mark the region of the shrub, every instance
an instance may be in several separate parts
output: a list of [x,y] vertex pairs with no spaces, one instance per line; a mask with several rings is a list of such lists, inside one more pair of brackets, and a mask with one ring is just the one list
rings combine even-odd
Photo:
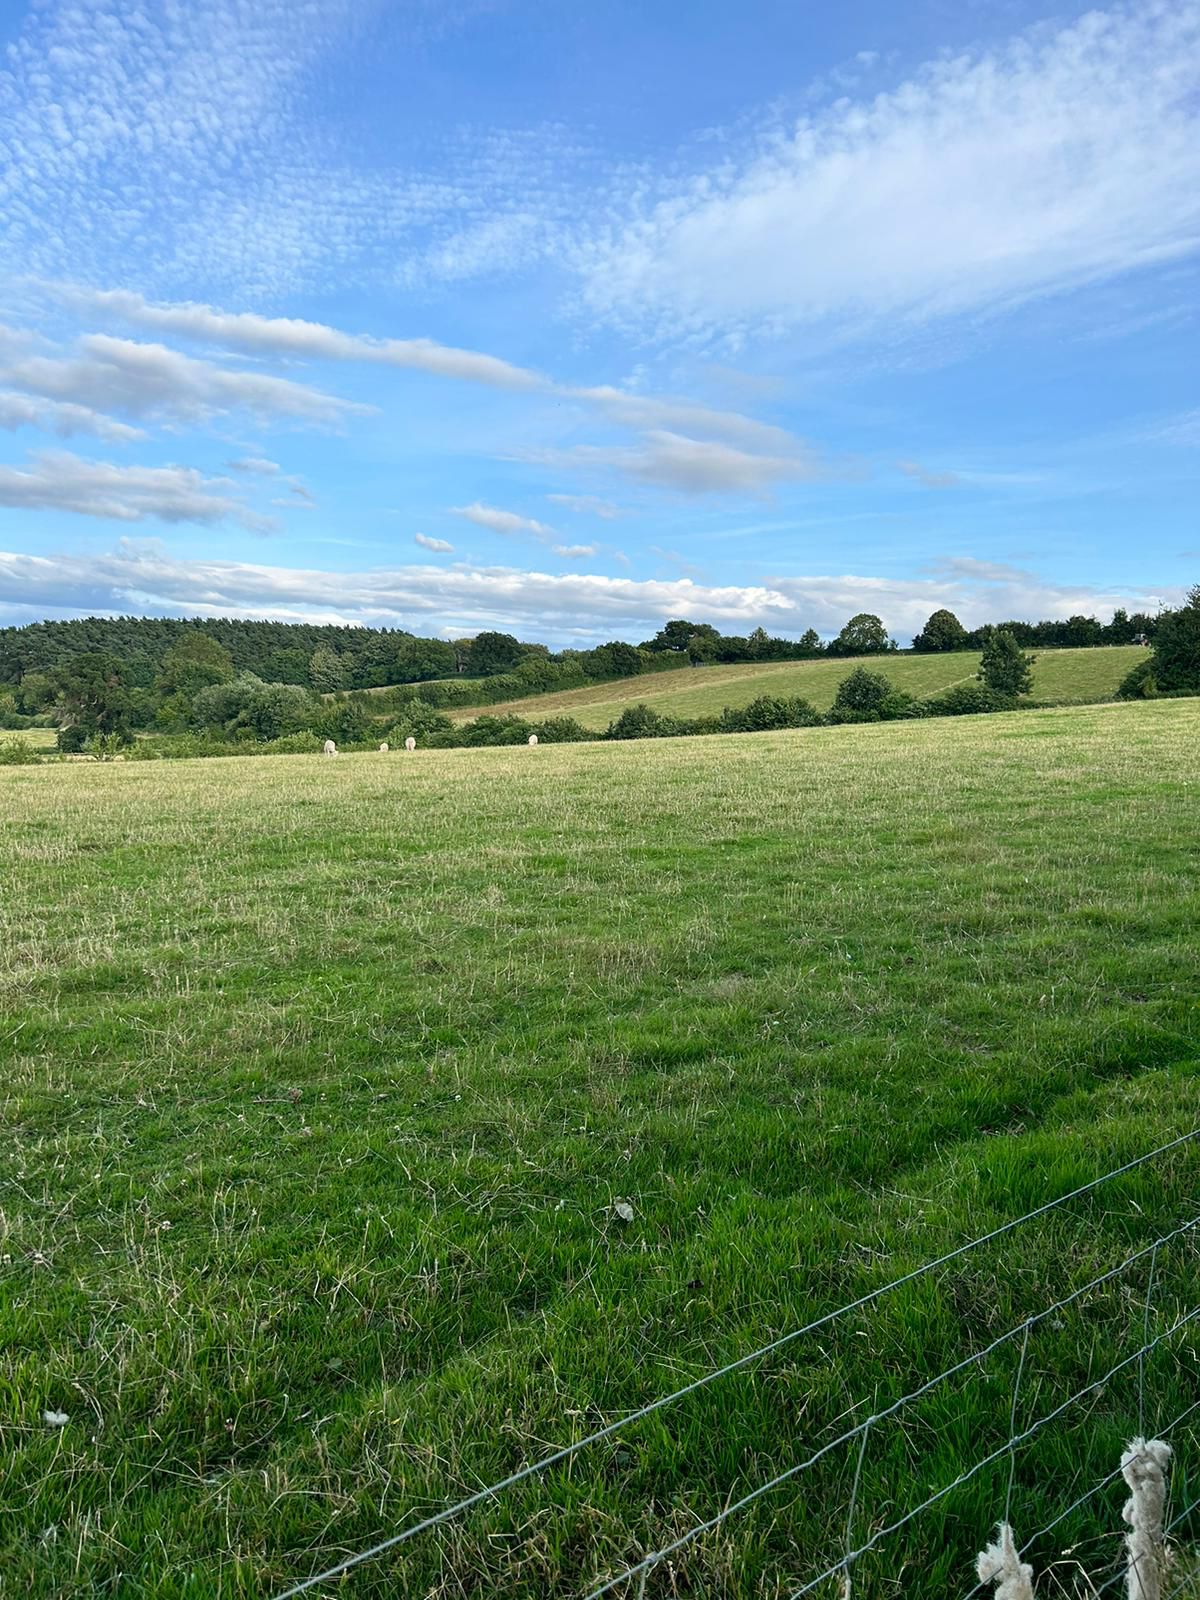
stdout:
[[128,760],[139,761],[237,755],[256,752],[259,747],[252,743],[242,747],[210,734],[206,735],[192,732],[175,735],[154,735],[138,741],[129,753]]
[[921,703],[909,693],[898,690],[893,690],[883,699],[878,708],[879,721],[901,720],[916,718],[923,714]]
[[762,695],[743,707],[725,708],[722,712],[718,724],[722,732],[746,732],[803,727],[818,725],[823,719],[808,701],[800,697],[793,698]]
[[0,741],[0,766],[10,766],[40,764],[40,756],[22,739]]
[[499,717],[482,716],[453,729],[453,736],[445,741],[456,746],[516,745],[526,742],[533,726],[524,719],[516,716]]
[[674,719],[664,717],[644,703],[640,702],[626,710],[608,726],[605,737],[612,740],[620,740],[675,736],[684,726]]
[[1117,690],[1117,698],[1123,700],[1156,698],[1159,692],[1154,669],[1154,661],[1152,657],[1147,657],[1133,668],[1122,681]]
[[926,699],[921,706],[921,714],[929,716],[951,716],[979,714],[1011,709],[1017,704],[1013,697],[1000,694],[979,681],[953,686],[939,694]]
[[58,750],[65,754],[76,754],[81,752],[85,749],[88,739],[88,731],[82,724],[70,724],[59,729],[56,742]]
[[1015,635],[1007,629],[991,629],[984,641],[978,679],[997,693],[1012,697],[1028,693],[1032,686],[1032,657],[1025,655]]
[[193,759],[199,758],[253,756],[268,754],[315,754],[320,752],[322,740],[308,729],[263,742],[254,739],[252,729],[242,729],[243,738],[227,739],[203,733],[187,733],[176,735],[156,735],[138,741],[127,756],[129,760]]
[[595,740],[600,736],[594,732],[585,728],[575,719],[568,717],[560,717],[533,724],[531,730],[542,743],[585,742]]
[[397,746],[402,745],[407,737],[411,736],[419,740],[451,733],[455,727],[449,718],[422,700],[415,700],[402,708],[395,722],[384,736],[388,743]]
[[312,730],[321,740],[332,739],[341,747],[365,743],[372,737],[373,723],[370,711],[361,699],[329,701],[314,716],[314,709],[310,705],[300,727],[280,727],[275,737],[282,733]]
[[896,693],[890,681],[885,675],[860,667],[853,672],[838,685],[832,713],[833,720],[852,720],[847,716],[837,714],[850,713],[856,719],[869,718],[878,719],[885,702]]
[[1189,591],[1185,605],[1160,617],[1154,636],[1151,657],[1154,684],[1160,693],[1200,694],[1200,584]]
[[306,729],[268,741],[251,753],[278,754],[315,754],[321,751],[323,742],[316,733]]
[[503,674],[483,682],[471,679],[434,680],[417,685],[415,697],[428,704],[440,707],[459,707],[506,698],[517,698],[527,691],[512,674]]
[[30,725],[31,719],[28,715],[22,714],[18,707],[17,699],[11,692],[3,691],[0,695],[0,729],[24,729]]

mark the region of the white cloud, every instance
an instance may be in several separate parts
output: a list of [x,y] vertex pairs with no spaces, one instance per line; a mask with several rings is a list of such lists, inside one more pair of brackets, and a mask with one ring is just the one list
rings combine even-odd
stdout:
[[431,375],[513,390],[544,388],[546,380],[534,372],[481,352],[450,347],[426,338],[382,339],[350,334],[322,323],[243,312],[234,313],[197,303],[154,304],[135,293],[122,290],[90,290],[56,285],[59,295],[81,308],[110,315],[132,326],[201,341],[252,354],[311,359],[373,363],[423,371]]
[[317,424],[333,424],[349,414],[368,409],[287,379],[223,367],[181,354],[157,343],[143,343],[93,333],[78,340],[78,354],[70,357],[29,356],[9,362],[0,375],[12,387],[53,400],[94,408],[103,406],[135,416],[199,423],[221,413],[244,408],[263,418],[285,418]]
[[326,324],[240,312],[229,312],[198,304],[151,304],[140,295],[122,290],[88,290],[69,285],[52,285],[55,294],[82,309],[114,317],[139,328],[207,342],[254,355],[382,364],[422,371],[435,376],[571,401],[619,426],[635,430],[658,430],[723,441],[738,447],[782,453],[807,450],[788,430],[734,412],[719,410],[690,401],[631,392],[608,385],[584,386],[565,384],[483,352],[452,348],[424,338],[376,339],[347,333]]
[[433,552],[444,553],[452,553],[454,548],[452,544],[444,540],[428,536],[419,532],[414,535],[414,542],[420,547]]
[[280,473],[282,469],[279,464],[267,458],[250,456],[227,461],[226,465],[230,470],[240,473],[261,476],[274,476]]
[[552,537],[555,532],[552,528],[536,520],[516,513],[475,502],[467,506],[450,508],[453,513],[489,530],[507,536],[531,535],[542,539]]
[[555,554],[565,559],[583,559],[593,557],[596,553],[596,547],[588,544],[573,544],[569,545],[554,545],[553,550]]
[[794,636],[810,625],[832,634],[856,611],[876,611],[896,635],[911,635],[938,606],[950,606],[969,626],[1010,616],[1066,616],[1079,611],[1107,615],[1115,605],[1148,610],[1179,600],[1181,591],[1096,590],[1058,585],[1019,569],[966,561],[949,561],[932,576],[911,581],[854,575],[777,578],[755,586],[710,586],[683,577],[647,581],[574,573],[556,575],[502,567],[410,566],[361,572],[339,572],[174,558],[154,541],[122,541],[112,553],[46,557],[0,553],[0,604],[14,616],[69,612],[122,612],[136,596],[139,609],[405,627],[432,634],[451,622],[460,630],[496,627],[551,641],[639,638],[672,615],[708,620],[727,631],[745,632],[759,624]]
[[0,467],[0,505],[20,509],[51,509],[129,522],[155,518],[172,523],[190,522],[210,525],[229,519],[260,533],[273,526],[228,495],[228,480],[207,479],[193,469],[175,465],[163,467],[118,466],[81,458],[67,451],[43,451],[33,455],[27,468]]
[[545,497],[552,502],[561,505],[568,510],[579,514],[590,515],[606,520],[613,520],[624,515],[622,509],[611,502],[594,496],[559,493],[551,493]]
[[992,308],[1195,252],[1200,227],[1200,2],[1149,0],[1088,13],[1060,31],[1039,28],[990,53],[939,58],[891,93],[853,102],[843,98],[771,141],[753,140],[742,156],[724,151],[721,165],[665,191],[646,209],[631,204],[624,222],[594,240],[580,255],[587,306],[620,322],[703,335],[825,323],[851,330]]
[[943,489],[962,485],[964,481],[962,476],[952,471],[940,471],[929,469],[914,461],[902,460],[895,463],[900,472],[929,489]]
[[[193,0],[156,6],[52,3],[33,4],[0,61],[0,103],[4,115],[5,159],[0,174],[0,216],[11,253],[31,270],[61,271],[65,259],[90,276],[135,256],[169,273],[223,258],[230,236],[262,226],[256,242],[271,276],[282,275],[273,258],[288,254],[288,231],[246,201],[269,193],[280,168],[317,166],[329,154],[316,127],[297,115],[307,75],[354,18],[353,0],[258,0],[250,7],[233,0]],[[309,251],[327,250],[338,220],[329,207],[323,231],[314,227]],[[319,201],[298,221],[316,224]],[[249,276],[259,270],[251,259],[238,263]],[[187,236],[199,216],[205,232]]]
[[61,437],[71,437],[77,434],[86,434],[117,445],[146,438],[143,431],[106,416],[86,406],[70,402],[48,400],[23,394],[0,391],[0,428],[11,430],[28,426],[55,433]]
[[799,448],[790,455],[760,455],[712,440],[698,440],[663,429],[646,432],[640,444],[631,446],[580,445],[567,448],[525,452],[520,459],[560,468],[613,469],[644,483],[689,494],[730,493],[761,494],[778,482],[819,479],[822,470],[812,453]]
[[636,430],[662,430],[724,441],[748,448],[787,451],[795,449],[798,441],[786,430],[733,412],[721,411],[684,400],[666,399],[634,393],[609,386],[565,389],[560,392],[596,409],[616,423]]
[[1170,416],[1145,429],[1141,437],[1149,442],[1179,445],[1187,447],[1200,445],[1200,408]]

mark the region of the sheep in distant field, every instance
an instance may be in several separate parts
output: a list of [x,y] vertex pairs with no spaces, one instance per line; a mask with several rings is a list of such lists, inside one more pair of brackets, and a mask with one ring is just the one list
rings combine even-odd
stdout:
[[386,741],[379,744],[379,753],[389,753],[390,747]]
[[539,743],[537,734],[530,734],[526,743],[531,747],[536,747]]
[[323,748],[323,754],[328,757],[337,755],[337,750],[335,742],[331,739],[327,739],[324,743]]
[[405,738],[405,750],[410,753],[414,751],[416,747],[416,739],[411,735]]

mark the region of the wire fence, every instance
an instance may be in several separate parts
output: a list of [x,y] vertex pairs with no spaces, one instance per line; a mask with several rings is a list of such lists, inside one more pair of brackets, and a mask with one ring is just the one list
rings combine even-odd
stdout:
[[[581,1600],[599,1600],[614,1593],[641,1600],[654,1573],[699,1541],[733,1523],[754,1504],[786,1487],[801,1485],[819,1464],[843,1451],[854,1463],[841,1549],[811,1564],[817,1569],[797,1584],[774,1591],[793,1600],[818,1592],[850,1597],[865,1559],[990,1469],[1008,1466],[1007,1487],[995,1516],[1012,1547],[1014,1583],[1026,1556],[1048,1557],[1050,1535],[1091,1506],[1123,1477],[1132,1484],[1127,1458],[1134,1456],[1147,1428],[1147,1361],[1159,1349],[1178,1349],[1184,1330],[1200,1327],[1200,1282],[1184,1273],[1191,1302],[1153,1335],[1156,1285],[1173,1248],[1200,1240],[1200,1212],[1177,1223],[1119,1261],[1007,1327],[1003,1332],[736,1497],[729,1496],[717,1512],[580,1591]],[[746,1369],[935,1272],[1200,1137],[1198,1127],[776,1338],[460,1499],[404,1525],[391,1534],[278,1592],[274,1600],[287,1600],[334,1581],[570,1460],[587,1450],[730,1375]],[[869,1447],[889,1429],[903,1428],[906,1415],[955,1380],[982,1374],[989,1359],[1010,1345],[1018,1354],[1007,1407],[1007,1436],[897,1516],[883,1519],[876,1510],[867,1536],[856,1535]],[[1088,1485],[1017,1548],[1010,1528],[1017,1459],[1026,1446],[1102,1393],[1123,1373],[1136,1380],[1136,1403],[1129,1408],[1126,1434],[1138,1436],[1120,1463]],[[1125,1282],[1143,1263],[1148,1268],[1137,1344],[1030,1422],[1018,1424],[1023,1379],[1031,1344],[1045,1328],[1061,1327],[1062,1314],[1109,1285]],[[1146,1540],[1120,1569],[1101,1578],[1076,1561],[1079,1595],[1100,1596],[1124,1582],[1129,1600],[1171,1600],[1172,1595],[1200,1594],[1200,1566],[1180,1568],[1177,1587],[1168,1588],[1170,1546],[1200,1506],[1196,1498],[1153,1533],[1162,1555],[1148,1558]],[[1156,1438],[1167,1442],[1200,1415],[1200,1397],[1157,1426]],[[983,1577],[971,1588],[920,1588],[921,1594],[958,1594],[961,1600],[975,1600],[1001,1578]],[[1034,1588],[999,1586],[997,1598],[1020,1600]],[[1115,1537],[1119,1531],[1108,1508],[1098,1520],[1103,1536]],[[1053,1498],[1048,1486],[1042,1485],[1041,1500]],[[989,1529],[977,1530],[981,1546]]]

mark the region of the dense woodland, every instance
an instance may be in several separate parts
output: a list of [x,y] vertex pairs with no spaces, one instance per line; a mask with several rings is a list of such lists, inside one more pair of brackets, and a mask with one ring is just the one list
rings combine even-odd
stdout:
[[[0,727],[57,726],[59,748],[68,753],[130,745],[135,735],[190,741],[192,750],[227,745],[309,748],[325,737],[350,747],[388,735],[445,744],[514,742],[534,731],[547,740],[594,737],[565,717],[534,725],[518,717],[482,717],[456,728],[444,714],[448,708],[494,703],[655,672],[723,662],[775,662],[822,657],[884,657],[899,650],[878,616],[860,612],[829,642],[810,629],[798,641],[770,636],[761,628],[746,636],[723,635],[711,625],[675,618],[639,645],[616,640],[589,650],[551,650],[496,631],[452,641],[422,638],[400,631],[219,619],[103,618],[41,623],[0,631]],[[607,737],[620,738],[808,725],[815,720],[848,721],[1003,709],[1030,693],[1029,649],[1149,642],[1153,651],[1121,687],[1129,697],[1200,692],[1200,592],[1197,588],[1181,610],[1130,616],[1119,610],[1107,625],[1088,617],[1032,623],[1013,621],[968,632],[948,610],[935,611],[913,642],[914,652],[982,651],[979,681],[927,704],[895,691],[886,676],[859,668],[847,677],[832,712],[822,719],[807,703],[762,699],[720,718],[680,723],[637,705],[617,719]]]
[[[897,648],[878,617],[864,613],[852,618],[835,638],[824,642],[812,628],[796,640],[769,635],[760,627],[747,636],[723,635],[711,625],[676,619],[637,647],[617,640],[590,650],[550,651],[545,645],[522,643],[505,633],[488,632],[458,640],[424,638],[399,630],[214,618],[179,619],[138,616],[51,621],[0,629],[0,684],[16,690],[26,678],[53,672],[79,655],[99,654],[117,659],[129,687],[152,687],[170,650],[199,633],[227,651],[236,673],[251,673],[265,682],[295,684],[322,692],[410,683],[455,676],[484,677],[511,672],[530,658],[575,669],[585,679],[602,679],[654,669],[645,656],[687,656],[697,662],[743,662],[802,660],[824,655],[859,656]],[[998,623],[1025,647],[1055,648],[1129,643],[1139,636],[1153,637],[1156,617],[1118,611],[1107,625],[1087,616],[1037,622],[1013,621]],[[980,649],[987,629],[966,630],[950,611],[936,611],[913,642],[915,651]]]

